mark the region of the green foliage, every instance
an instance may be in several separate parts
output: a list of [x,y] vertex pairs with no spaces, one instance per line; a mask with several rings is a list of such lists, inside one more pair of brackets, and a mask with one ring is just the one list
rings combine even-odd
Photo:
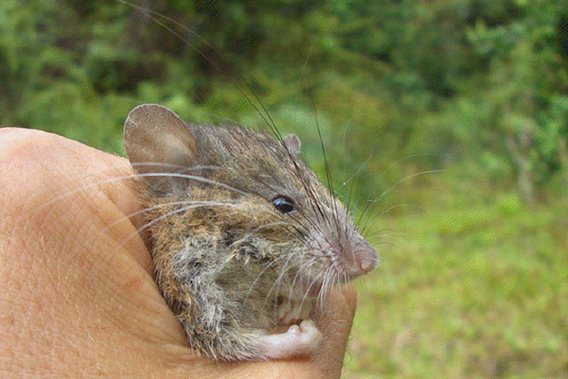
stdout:
[[566,217],[568,205],[565,199],[555,199],[555,208],[538,206],[528,209],[518,195],[496,190],[490,187],[474,187],[459,177],[445,176],[445,186],[423,192],[429,210],[404,217],[383,217],[374,223],[375,232],[392,245],[379,245],[382,261],[380,269],[358,282],[359,307],[352,333],[351,352],[346,359],[345,378],[495,378],[563,378],[567,376],[568,350],[568,257],[566,253]]
[[312,147],[320,145],[315,125],[319,123],[329,156],[341,156],[327,161],[338,183],[361,195],[360,200],[379,196],[407,175],[447,167],[448,162],[474,168],[478,178],[516,186],[527,203],[545,197],[547,185],[566,179],[568,96],[567,53],[566,0],[530,1],[441,0],[421,2],[359,0],[350,2],[286,0],[261,2],[155,0],[131,4],[120,1],[73,1],[4,0],[0,6],[0,125],[16,125],[55,131],[111,151],[120,151],[120,127],[128,110],[138,103],[157,102],[172,107],[186,119],[204,122],[234,121],[267,128],[267,111],[280,129],[306,136],[307,155],[317,168],[323,168],[322,155]]

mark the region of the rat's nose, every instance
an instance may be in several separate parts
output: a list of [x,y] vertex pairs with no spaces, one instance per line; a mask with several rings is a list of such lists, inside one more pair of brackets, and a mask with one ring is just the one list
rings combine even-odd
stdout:
[[366,244],[365,248],[354,252],[355,262],[360,272],[360,274],[364,274],[369,272],[373,270],[377,266],[378,262],[378,256],[375,249],[371,245]]
[[361,237],[355,244],[351,246],[351,250],[350,254],[351,258],[350,269],[349,277],[352,278],[365,274],[373,270],[377,266],[379,259],[376,250]]
[[378,261],[378,257],[373,248],[373,252],[374,253],[370,254],[368,252],[364,254],[360,254],[356,259],[357,260],[357,264],[362,273],[367,273],[373,270],[377,265]]

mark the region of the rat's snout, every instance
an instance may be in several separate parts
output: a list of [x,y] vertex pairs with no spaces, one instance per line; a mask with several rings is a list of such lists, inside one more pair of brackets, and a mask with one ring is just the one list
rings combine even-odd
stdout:
[[373,270],[377,266],[378,262],[378,256],[375,249],[370,245],[366,242],[364,242],[363,246],[357,246],[353,249],[352,254],[355,274],[353,277],[365,274]]
[[365,274],[373,270],[378,264],[379,260],[378,255],[374,247],[369,244],[362,235],[355,231],[350,232],[340,236],[333,244],[329,244],[329,251],[336,256],[336,268],[340,276],[348,280]]
[[371,271],[377,266],[378,260],[378,256],[374,248],[370,246],[367,247],[369,248],[355,254],[355,260],[357,265],[359,269],[363,274],[367,273]]
[[378,256],[376,251],[363,237],[358,235],[358,238],[354,238],[351,245],[346,253],[345,257],[348,262],[347,266],[348,276],[352,278],[365,274],[373,270],[378,265]]
[[341,256],[340,261],[342,262],[341,266],[343,270],[343,274],[350,280],[367,273],[373,270],[379,262],[379,258],[375,249],[375,248],[368,244],[362,236],[355,241],[352,242],[349,246],[345,246],[341,251]]

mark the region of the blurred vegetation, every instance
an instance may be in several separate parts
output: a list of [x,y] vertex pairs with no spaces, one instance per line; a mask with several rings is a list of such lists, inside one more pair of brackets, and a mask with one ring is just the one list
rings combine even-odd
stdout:
[[[359,289],[359,305],[352,333],[350,353],[346,359],[345,379],[416,378],[568,378],[568,248],[566,207],[551,207],[540,204],[528,209],[518,195],[491,189],[472,188],[470,182],[457,185],[463,196],[453,196],[439,187],[428,189],[425,195],[435,209],[409,216],[378,220],[375,227],[383,229],[383,239],[394,243],[394,248],[383,247],[381,266],[373,275],[355,282]],[[476,200],[479,195],[495,200],[491,202]]]
[[166,105],[190,122],[234,122],[267,130],[273,122],[283,134],[293,132],[301,136],[305,158],[325,177],[318,126],[336,188],[361,209],[371,205],[369,234],[376,234],[378,243],[391,241],[395,248],[379,245],[384,267],[366,280],[354,331],[353,354],[345,376],[370,378],[386,376],[421,377],[568,377],[568,274],[567,201],[568,171],[568,0],[350,0],[275,0],[260,2],[227,1],[141,0],[128,3],[117,0],[1,0],[0,5],[0,124],[50,130],[110,152],[122,153],[122,125],[129,110],[138,104],[152,102]]
[[323,168],[315,124],[319,123],[329,154],[343,157],[329,160],[338,183],[349,182],[349,188],[367,198],[387,190],[398,180],[413,173],[445,168],[456,161],[468,168],[472,176],[498,186],[514,187],[528,204],[547,199],[549,189],[561,190],[567,184],[568,88],[568,9],[566,0],[516,0],[351,1],[345,2],[284,0],[263,2],[146,0],[132,5],[116,0],[71,1],[4,0],[0,5],[0,124],[52,130],[106,150],[120,152],[121,125],[128,111],[140,102],[156,102],[171,107],[187,120],[218,122],[228,119],[252,126],[264,124],[264,106],[281,131],[301,134],[316,169]]

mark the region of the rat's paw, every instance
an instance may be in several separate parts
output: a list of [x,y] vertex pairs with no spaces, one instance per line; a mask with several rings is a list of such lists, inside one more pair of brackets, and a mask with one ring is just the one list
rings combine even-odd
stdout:
[[286,333],[258,336],[258,348],[265,357],[271,359],[280,359],[311,354],[320,344],[323,338],[321,333],[311,320],[303,320],[300,325],[292,325]]

